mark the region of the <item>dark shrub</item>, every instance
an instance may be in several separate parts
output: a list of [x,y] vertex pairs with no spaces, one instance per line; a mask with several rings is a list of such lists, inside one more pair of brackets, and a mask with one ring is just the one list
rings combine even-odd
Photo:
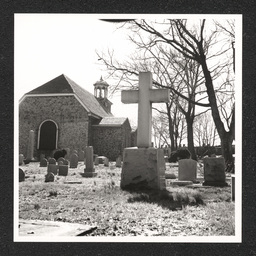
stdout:
[[67,155],[67,151],[64,149],[60,150],[55,151],[55,152],[53,157],[57,162],[60,157],[66,158],[64,157]]
[[176,151],[172,152],[168,160],[169,160],[170,163],[174,163],[181,159],[187,159],[191,158],[191,154],[189,150],[187,149],[179,149]]

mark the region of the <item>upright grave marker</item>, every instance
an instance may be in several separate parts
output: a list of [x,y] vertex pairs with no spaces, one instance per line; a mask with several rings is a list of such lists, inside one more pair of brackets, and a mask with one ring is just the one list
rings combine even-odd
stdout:
[[203,159],[204,165],[204,181],[203,185],[206,186],[217,186],[221,187],[229,185],[226,183],[225,166],[225,162],[223,157],[217,157],[219,158],[213,157],[207,157]]
[[116,167],[121,167],[122,165],[122,161],[121,156],[118,156],[116,160]]
[[[68,165],[65,165],[63,161],[58,161],[58,166],[59,170],[58,175],[61,176],[67,176],[68,174]],[[65,162],[65,159],[64,160]]]
[[34,131],[32,130],[30,130],[29,134],[29,138],[27,151],[27,155],[26,160],[30,160],[28,161],[34,160],[33,153],[34,155]]
[[95,171],[94,167],[93,156],[93,148],[92,146],[88,146],[87,148],[86,146],[85,153],[85,161],[86,169],[85,167],[83,176],[86,177],[94,177],[98,174]]
[[179,181],[195,181],[197,177],[197,161],[196,161],[192,159],[181,159],[180,161],[179,159],[178,176]]
[[21,182],[25,180],[25,173],[20,167],[19,169],[19,182]]
[[78,155],[78,161],[84,161],[85,156],[83,155],[85,154],[83,150],[79,150]]
[[23,154],[19,154],[19,165],[22,165],[24,162],[24,155]]
[[58,165],[56,165],[56,160],[53,158],[49,158],[47,169],[47,173],[51,173],[50,172],[54,174],[55,175],[57,175],[58,167]]
[[47,167],[48,163],[47,159],[46,158],[42,158],[40,162],[40,167]]
[[78,157],[77,153],[72,153],[70,157],[70,168],[77,168],[78,164]]
[[165,189],[165,168],[164,153],[163,149],[156,149],[151,147],[152,117],[152,103],[168,102],[170,99],[170,93],[168,89],[152,89],[152,76],[151,72],[141,72],[139,75],[139,90],[122,91],[121,99],[123,103],[138,103],[138,118],[137,141],[137,148],[128,148],[124,149],[124,154],[120,188],[128,188],[133,185],[138,186],[159,189]]

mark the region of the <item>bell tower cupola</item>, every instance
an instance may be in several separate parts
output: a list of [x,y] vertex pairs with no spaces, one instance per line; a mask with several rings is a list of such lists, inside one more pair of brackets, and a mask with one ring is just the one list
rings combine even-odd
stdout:
[[107,113],[112,115],[111,112],[111,107],[112,103],[108,100],[108,90],[109,84],[101,78],[103,77],[101,76],[100,80],[95,83],[94,84],[94,95],[95,97]]
[[100,79],[100,80],[95,83],[94,86],[94,96],[97,98],[108,98],[108,88],[109,84],[102,79],[102,75]]

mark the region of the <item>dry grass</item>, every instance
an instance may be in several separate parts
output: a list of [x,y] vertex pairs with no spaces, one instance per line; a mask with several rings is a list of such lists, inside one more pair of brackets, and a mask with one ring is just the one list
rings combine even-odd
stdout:
[[[82,175],[84,167],[83,163],[79,163],[78,169],[69,169],[69,173],[67,177],[62,177],[56,176],[54,182],[48,183],[44,183],[44,176],[46,173],[46,168],[40,167],[38,163],[33,163],[22,167],[26,172],[26,181],[19,183],[19,217],[23,219],[30,219],[51,220],[94,225],[98,227],[90,236],[103,236],[108,235],[113,236],[134,235],[155,236],[207,236],[234,235],[234,203],[230,202],[230,187],[220,188],[199,188],[195,189],[183,187],[167,187],[167,191],[161,192],[153,191],[149,190],[145,191],[124,191],[120,189],[120,182],[121,168],[115,168],[114,163],[110,163],[110,167],[96,166],[97,177],[91,178],[83,178]],[[172,172],[177,176],[175,167],[171,167],[166,171]],[[75,184],[65,184],[65,182],[72,182]]]

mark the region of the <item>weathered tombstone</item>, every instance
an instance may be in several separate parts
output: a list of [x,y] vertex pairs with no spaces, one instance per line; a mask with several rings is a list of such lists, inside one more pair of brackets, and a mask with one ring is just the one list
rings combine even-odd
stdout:
[[121,156],[118,156],[116,160],[116,167],[121,167],[122,165]]
[[64,159],[63,164],[64,165],[69,165],[69,161],[66,159]]
[[27,155],[26,160],[30,160],[28,161],[34,160],[33,153],[34,155],[34,131],[32,130],[30,130],[29,134],[29,138],[27,151]]
[[68,165],[64,165],[61,160],[59,163],[59,170],[58,175],[61,176],[67,176],[68,174]]
[[109,160],[106,156],[104,160],[104,165],[105,167],[109,167]]
[[40,163],[42,160],[43,159],[45,158],[45,154],[40,154]]
[[82,150],[80,150],[78,154],[78,161],[84,161],[85,156],[84,155],[84,151]]
[[98,174],[96,173],[95,173],[93,157],[93,148],[92,146],[88,146],[87,148],[86,146],[85,155],[85,161],[86,169],[85,167],[83,176],[86,177],[94,177]]
[[48,172],[45,176],[45,182],[54,182],[54,174],[52,172]]
[[47,167],[48,163],[47,159],[46,158],[42,158],[40,162],[40,167]]
[[48,160],[49,164],[55,164],[56,166],[56,160],[53,158],[49,158]]
[[69,148],[65,148],[65,149],[67,153],[65,159],[68,159],[69,161],[70,157],[70,153],[71,153]]
[[232,201],[235,201],[235,174],[231,174],[231,197]]
[[22,165],[24,162],[24,155],[23,154],[19,154],[19,165]]
[[98,160],[99,160],[99,164],[104,164],[104,162],[106,158],[105,156],[97,156]]
[[226,186],[228,185],[225,180],[226,180],[225,171],[225,162],[223,157],[215,158],[217,157],[207,157],[203,159],[204,167],[204,181],[203,185],[206,186],[219,186],[221,187]]
[[171,148],[168,147],[168,159],[171,155]]
[[165,166],[164,153],[163,149],[151,148],[152,113],[152,103],[161,102],[169,102],[170,98],[170,91],[167,89],[152,89],[152,76],[151,72],[139,72],[139,90],[122,91],[121,99],[123,103],[138,103],[138,118],[137,141],[137,148],[125,148],[123,162],[120,187],[124,189],[131,187],[143,188],[144,187],[162,190],[166,188],[165,181]]
[[60,164],[61,161],[63,165],[64,164],[65,158],[61,157],[57,160],[59,166]]
[[57,175],[58,165],[56,165],[56,160],[53,158],[49,158],[48,163],[47,170],[48,174],[50,172],[54,174],[55,175]]
[[78,164],[78,155],[76,153],[72,153],[70,157],[70,168],[77,168]]
[[25,180],[25,173],[20,167],[19,169],[19,182],[21,182]]
[[96,157],[94,163],[94,165],[99,165],[99,159],[100,158]]
[[180,161],[179,159],[178,176],[178,180],[181,181],[195,181],[197,177],[197,161],[196,161],[192,159],[181,159]]

